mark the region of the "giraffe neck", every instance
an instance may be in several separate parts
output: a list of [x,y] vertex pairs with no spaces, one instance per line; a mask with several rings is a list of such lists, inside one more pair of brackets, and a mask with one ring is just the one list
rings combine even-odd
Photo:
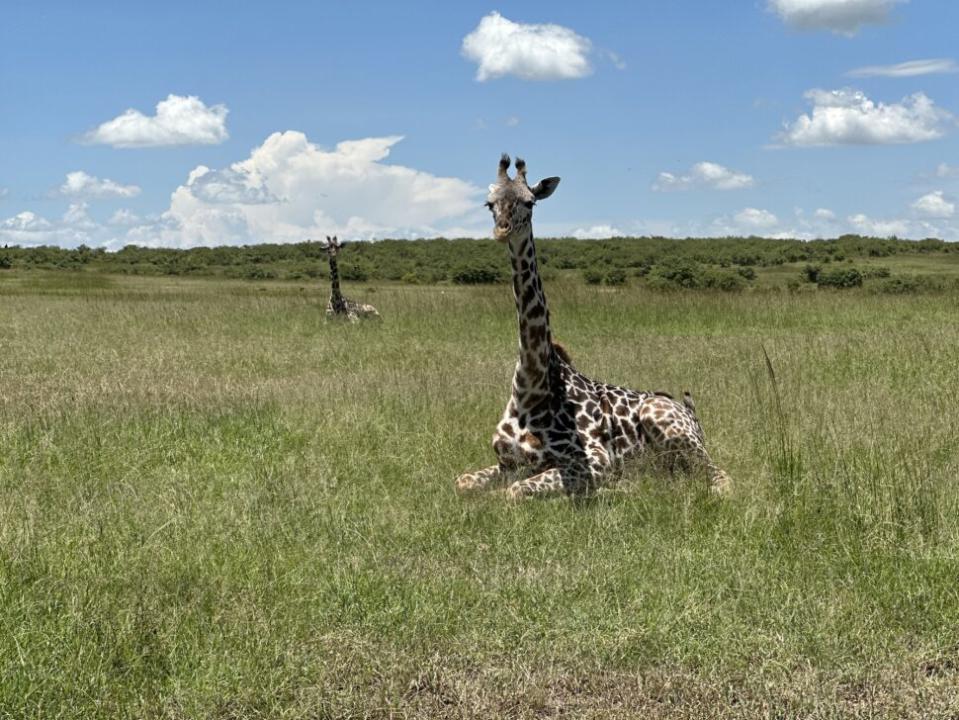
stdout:
[[552,352],[552,346],[547,303],[538,271],[535,247],[531,229],[527,237],[510,242],[513,288],[519,326],[519,356],[514,374],[512,391],[513,397],[521,407],[533,407],[545,398],[549,388],[549,369]]
[[333,305],[337,306],[342,303],[342,295],[340,289],[338,267],[336,258],[331,254],[329,257],[331,292],[330,300]]

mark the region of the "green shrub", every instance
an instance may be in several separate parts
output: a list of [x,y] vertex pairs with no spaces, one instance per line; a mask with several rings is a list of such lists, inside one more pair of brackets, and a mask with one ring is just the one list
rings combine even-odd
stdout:
[[503,273],[497,268],[486,265],[461,265],[453,271],[452,278],[453,282],[457,284],[492,284],[499,283],[504,281]]
[[370,277],[370,273],[366,268],[356,263],[344,263],[339,265],[339,272],[341,280],[356,282],[366,282]]
[[747,266],[743,266],[737,268],[736,272],[743,278],[747,281],[751,282],[755,280],[757,276],[756,271],[751,267]]
[[626,272],[620,269],[613,269],[607,273],[604,280],[606,285],[613,286],[622,286],[626,284],[627,278]]
[[807,264],[803,271],[806,282],[817,283],[819,275],[822,271],[821,266],[815,265]]
[[699,264],[695,261],[683,258],[670,258],[654,266],[649,273],[648,277],[654,287],[670,287],[693,288],[701,287],[703,272]]
[[858,287],[862,286],[863,280],[862,274],[856,268],[847,268],[818,273],[817,283],[820,287],[845,288]]
[[702,287],[716,289],[729,292],[741,291],[745,287],[746,282],[738,272],[717,268],[709,268],[702,272],[701,281]]
[[603,280],[603,274],[601,271],[593,269],[588,269],[583,271],[583,277],[586,283],[592,285],[599,285]]
[[241,277],[248,280],[257,280],[272,279],[276,278],[276,272],[271,269],[256,265],[241,268]]

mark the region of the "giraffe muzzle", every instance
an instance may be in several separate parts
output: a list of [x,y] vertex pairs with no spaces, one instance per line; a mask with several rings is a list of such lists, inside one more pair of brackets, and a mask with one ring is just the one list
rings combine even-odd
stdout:
[[511,234],[512,230],[511,226],[496,225],[494,229],[494,237],[497,241],[502,242],[508,241]]

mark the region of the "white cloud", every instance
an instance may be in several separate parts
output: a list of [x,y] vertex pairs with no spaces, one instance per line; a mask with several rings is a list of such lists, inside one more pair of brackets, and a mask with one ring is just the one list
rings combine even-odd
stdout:
[[571,236],[578,239],[595,239],[617,237],[622,237],[626,234],[618,228],[609,224],[599,224],[586,228],[579,228],[571,232]]
[[955,116],[936,106],[933,101],[922,93],[913,94],[897,104],[875,103],[859,91],[848,89],[829,91],[815,89],[806,92],[804,96],[813,104],[812,115],[802,114],[777,138],[784,144],[798,146],[815,146],[849,144],[891,144],[912,143],[939,139],[955,122]]
[[109,179],[100,179],[83,171],[75,171],[67,174],[65,182],[59,187],[59,193],[64,196],[73,197],[96,198],[118,197],[125,198],[135,197],[140,194],[141,188],[135,185],[122,185]]
[[[66,221],[58,223],[51,222],[31,211],[23,211],[10,218],[0,221],[0,244],[9,244],[22,246],[55,245],[66,247],[74,246],[91,241],[87,228],[68,225]],[[73,219],[80,219],[78,210],[72,213],[68,210],[68,215]]]
[[768,0],[768,8],[777,13],[782,20],[789,25],[801,30],[826,30],[851,37],[864,25],[883,23],[894,6],[908,0]]
[[111,216],[107,222],[108,225],[115,226],[130,226],[140,224],[141,220],[140,216],[125,208],[122,208],[115,211]]
[[777,226],[779,221],[776,215],[766,210],[748,207],[736,214],[733,219],[740,226],[752,230],[768,229]]
[[525,24],[513,22],[494,11],[482,18],[478,26],[463,39],[461,50],[463,56],[478,64],[476,79],[481,82],[511,74],[523,80],[535,81],[582,78],[593,72],[588,58],[591,48],[591,41],[568,28],[553,24]]
[[128,241],[151,245],[186,246],[268,242],[298,242],[315,235],[336,234],[345,239],[430,236],[448,232],[455,222],[470,221],[469,212],[480,218],[480,189],[460,179],[434,176],[430,173],[384,162],[401,136],[373,138],[342,142],[327,151],[310,142],[302,132],[274,133],[246,159],[219,171],[200,166],[191,172],[186,182],[172,193],[170,209],[156,222],[131,228]]
[[866,66],[849,71],[845,74],[850,77],[911,77],[932,74],[942,74],[959,72],[959,67],[952,58],[939,58],[937,59],[924,59],[883,66]]
[[88,206],[86,202],[79,202],[70,204],[63,217],[63,225],[85,230],[92,230],[97,228],[97,224],[93,220],[88,213]]
[[0,200],[1,200],[6,197],[9,191],[8,188],[4,187],[0,187]]
[[505,120],[505,124],[509,127],[515,127],[519,125],[520,121],[519,117],[514,115],[509,117]]
[[83,136],[82,141],[88,144],[104,144],[119,148],[131,148],[221,143],[228,139],[226,125],[227,107],[221,104],[208,107],[196,96],[180,96],[171,94],[156,105],[156,114],[148,117],[136,109],[129,109],[119,116],[100,125]]
[[686,175],[678,175],[668,172],[661,172],[651,189],[659,191],[684,190],[696,188],[708,188],[722,190],[731,190],[751,187],[754,183],[753,177],[747,174],[733,171],[721,165],[710,162],[702,162],[695,164]]
[[814,212],[814,217],[818,220],[829,222],[835,220],[836,216],[834,212],[828,209],[824,208],[817,208]]
[[945,199],[942,191],[934,191],[922,196],[912,203],[911,207],[918,213],[926,217],[939,218],[951,218],[955,213],[955,204]]
[[959,166],[951,166],[943,162],[938,165],[935,172],[935,175],[940,178],[947,178],[957,176],[959,176]]
[[897,236],[908,236],[910,230],[908,221],[899,219],[885,220],[873,219],[864,214],[860,213],[848,217],[848,221],[858,233],[870,236],[882,237]]
[[24,211],[12,217],[0,222],[0,229],[22,231],[36,231],[49,229],[52,226],[50,222],[30,211]]

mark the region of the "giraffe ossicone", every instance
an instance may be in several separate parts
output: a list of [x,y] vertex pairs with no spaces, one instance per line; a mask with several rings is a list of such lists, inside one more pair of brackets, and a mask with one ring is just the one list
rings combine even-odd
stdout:
[[330,272],[331,293],[326,310],[326,319],[343,319],[354,323],[361,319],[374,318],[380,318],[379,312],[371,305],[357,302],[349,299],[342,295],[340,288],[337,258],[340,249],[345,243],[339,243],[336,236],[326,236],[326,243],[325,248],[328,257]]
[[494,238],[508,245],[512,271],[512,282],[519,327],[519,352],[507,405],[491,441],[498,464],[462,475],[456,481],[457,490],[464,493],[506,486],[508,496],[515,498],[589,494],[615,478],[624,461],[645,456],[661,462],[667,467],[704,473],[717,494],[730,489],[730,477],[713,462],[706,449],[704,435],[688,391],[680,403],[665,393],[634,390],[594,381],[576,370],[567,351],[552,340],[546,299],[539,273],[531,223],[534,204],[551,196],[561,179],[550,176],[531,187],[527,184],[525,162],[517,157],[515,178],[509,178],[510,157],[504,153],[499,162],[497,182],[489,186],[487,204],[494,217]]

